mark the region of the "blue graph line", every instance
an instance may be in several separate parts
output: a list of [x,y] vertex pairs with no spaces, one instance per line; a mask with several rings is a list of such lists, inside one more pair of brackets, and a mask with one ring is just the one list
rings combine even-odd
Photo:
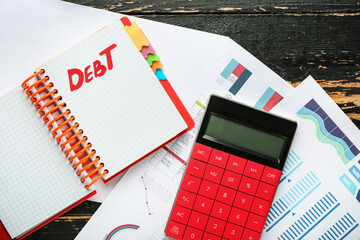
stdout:
[[327,231],[323,233],[319,240],[327,240],[340,239],[338,240],[344,239],[360,225],[356,222],[356,220],[349,214],[351,213],[347,213],[342,217],[330,227]]

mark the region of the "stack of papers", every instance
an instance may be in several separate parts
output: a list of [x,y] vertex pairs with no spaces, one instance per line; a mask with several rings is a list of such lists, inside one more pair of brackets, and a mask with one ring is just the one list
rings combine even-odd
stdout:
[[[130,169],[116,186],[116,179],[112,185],[100,185],[96,186],[100,193],[95,200],[103,203],[77,237],[77,239],[166,239],[164,231],[176,194],[210,94],[215,94],[284,116],[298,122],[298,128],[273,202],[262,235],[262,239],[357,239],[360,234],[360,154],[360,133],[358,129],[315,81],[312,77],[308,77],[295,89],[235,42],[227,37],[197,31],[141,19],[134,19],[143,30],[152,43],[165,67],[164,72],[186,106],[196,123],[195,128],[169,144]],[[41,47],[44,51],[34,48],[28,57],[8,58],[4,67],[10,70],[15,66],[22,71],[3,71],[0,78],[1,94],[11,89],[25,79],[36,62],[41,63],[61,50],[66,48],[123,15],[61,2],[38,1],[16,10],[19,16],[11,16],[4,10],[12,7],[10,0],[0,11],[3,22],[22,22],[15,31],[26,33],[27,29],[35,29],[47,32],[46,36],[53,37],[48,31],[55,34],[54,38],[40,43],[41,39],[37,34],[24,36],[21,41]],[[44,29],[38,28],[41,19],[34,18],[34,27],[27,21],[22,21],[17,18],[40,7],[48,22],[46,26],[53,26],[56,31],[40,24]],[[15,33],[11,32],[0,39],[0,46],[10,46],[0,52],[11,51],[24,45],[9,40]],[[0,32],[7,32],[2,28]]]

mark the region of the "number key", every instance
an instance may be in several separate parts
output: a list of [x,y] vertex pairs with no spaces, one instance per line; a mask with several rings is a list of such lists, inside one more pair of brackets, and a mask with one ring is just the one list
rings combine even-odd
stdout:
[[212,205],[214,201],[211,199],[203,197],[198,195],[195,201],[195,203],[193,209],[202,213],[209,215]]
[[228,221],[237,225],[241,226],[245,226],[246,221],[248,217],[249,212],[244,210],[238,209],[239,208],[232,207],[230,215]]
[[202,235],[203,235],[203,231],[198,230],[191,227],[187,227],[185,231],[184,238],[182,238],[188,240],[197,239],[201,239]]
[[208,181],[207,180],[203,180],[201,183],[198,194],[213,199],[215,198],[219,185]]
[[202,230],[204,230],[209,216],[206,215],[198,212],[196,211],[192,211],[190,217],[188,224],[188,225],[196,228]]
[[236,191],[232,189],[222,186],[220,186],[216,197],[216,200],[222,202],[226,203],[230,205],[233,203],[236,193]]
[[215,202],[211,211],[211,216],[216,217],[218,218],[226,221],[229,215],[231,207],[228,205],[215,201]]
[[243,231],[243,227],[238,226],[230,223],[227,223],[223,236],[224,237],[231,240],[240,240]]
[[234,202],[234,206],[239,208],[245,210],[249,211],[254,198],[253,196],[240,192],[237,192],[237,194]]
[[222,234],[224,230],[226,222],[212,217],[210,217],[207,225],[205,231],[219,236],[222,236]]

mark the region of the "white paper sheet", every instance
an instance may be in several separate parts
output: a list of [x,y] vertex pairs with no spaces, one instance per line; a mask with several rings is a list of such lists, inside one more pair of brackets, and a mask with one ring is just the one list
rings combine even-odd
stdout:
[[[124,15],[102,10],[54,0],[15,1],[11,0],[2,0],[0,4],[0,57],[0,96],[18,86],[33,72],[35,68],[92,34],[101,28],[111,23],[114,19],[118,19]],[[218,54],[222,52],[221,46],[226,46],[228,37],[203,32],[170,25],[133,17],[128,18],[135,20],[144,32],[160,57],[164,67],[164,73],[181,99],[184,99],[185,94],[202,72]],[[99,181],[95,185],[98,193],[91,199],[99,202],[103,201],[120,177],[117,177],[105,185]]]
[[359,239],[360,233],[360,194],[359,190],[360,184],[360,166],[359,162],[360,134],[359,130],[316,82],[312,77],[308,77],[296,89],[274,108],[273,112],[290,118],[298,122],[298,128],[272,205],[269,213],[261,239],[327,239]]
[[[129,236],[129,239],[164,239],[165,226],[185,168],[186,163],[199,128],[209,95],[213,93],[254,106],[258,103],[259,99],[263,99],[264,94],[270,88],[283,97],[292,90],[292,87],[253,56],[233,41],[229,40],[223,51],[208,67],[192,89],[187,94],[185,102],[196,124],[194,129],[180,137],[139,164],[130,169],[83,229],[76,239],[88,239],[91,235],[103,239],[110,230],[122,225],[131,223],[126,215],[131,214],[137,221],[133,224],[137,224],[141,227]],[[127,205],[125,214],[122,206]],[[110,227],[102,222],[110,223]],[[122,235],[117,239],[123,239]]]

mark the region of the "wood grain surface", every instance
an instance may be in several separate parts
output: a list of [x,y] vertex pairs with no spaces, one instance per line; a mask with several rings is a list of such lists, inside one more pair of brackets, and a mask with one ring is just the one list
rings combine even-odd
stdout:
[[[240,1],[236,0],[221,1],[207,0],[148,1],[132,0],[122,1],[108,0],[72,0],[71,2],[93,7],[176,25],[228,36],[246,49],[292,85],[297,86],[307,75],[312,75],[359,128],[360,126],[360,1],[334,0],[328,1],[314,0],[310,1],[300,0],[291,1],[267,0]],[[56,220],[31,235],[27,239],[73,239],[101,204],[92,202],[85,202]]]

